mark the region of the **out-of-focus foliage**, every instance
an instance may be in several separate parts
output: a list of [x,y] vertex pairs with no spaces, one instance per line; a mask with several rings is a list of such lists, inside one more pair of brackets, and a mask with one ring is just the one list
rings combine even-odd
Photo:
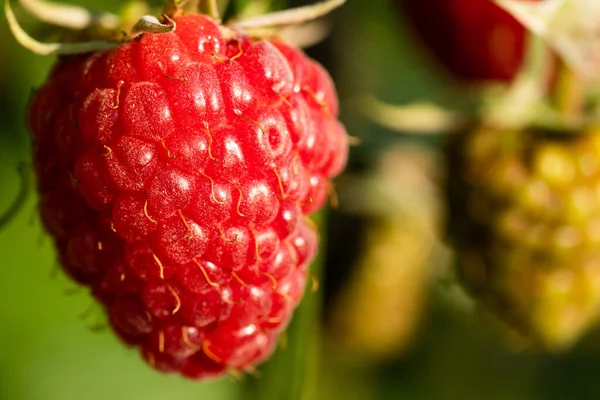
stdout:
[[343,349],[357,357],[356,363],[368,363],[399,357],[410,345],[419,325],[426,306],[434,262],[440,263],[444,252],[438,236],[441,212],[440,198],[433,176],[439,167],[432,154],[417,146],[406,145],[391,148],[383,152],[373,172],[356,176],[349,175],[344,179],[340,179],[337,186],[342,210],[368,218],[364,240],[352,276],[338,297],[330,313],[332,321],[329,332],[331,345]]

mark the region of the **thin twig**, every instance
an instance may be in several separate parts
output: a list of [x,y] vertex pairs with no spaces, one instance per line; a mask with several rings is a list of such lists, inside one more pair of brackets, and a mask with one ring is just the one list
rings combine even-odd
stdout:
[[29,177],[28,170],[25,164],[20,164],[18,167],[18,172],[20,176],[20,187],[16,197],[13,202],[8,209],[0,217],[0,229],[2,228],[14,218],[16,214],[20,211],[26,200],[29,192]]
[[22,29],[15,16],[11,8],[9,0],[4,0],[4,8],[6,17],[9,28],[18,43],[27,49],[39,55],[79,54],[94,51],[116,47],[120,43],[112,41],[96,41],[81,43],[64,44],[62,43],[42,43],[33,38]]
[[108,30],[116,30],[119,26],[119,17],[113,14],[104,12],[99,13],[95,13],[85,8],[69,4],[55,3],[51,3],[40,0],[19,0],[19,4],[28,12],[39,20],[46,23],[66,28],[79,30],[94,27],[98,27]]
[[299,24],[317,19],[325,15],[344,4],[346,0],[328,0],[323,2],[312,5],[294,8],[282,11],[275,12],[239,21],[233,23],[234,26],[241,29],[251,29],[273,27],[279,27]]

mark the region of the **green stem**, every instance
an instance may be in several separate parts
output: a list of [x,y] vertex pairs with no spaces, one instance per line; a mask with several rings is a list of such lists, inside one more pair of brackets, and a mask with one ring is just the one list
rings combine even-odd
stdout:
[[213,19],[218,20],[220,19],[220,13],[218,5],[217,0],[207,0],[208,14],[208,15],[212,17]]
[[218,2],[217,0],[194,0],[195,3],[199,3],[197,7],[199,11],[207,15],[216,20],[220,20],[220,16],[221,18]]
[[585,89],[582,84],[582,82],[577,73],[570,68],[563,60],[559,60],[555,79],[552,84],[551,89],[551,97],[554,105],[562,117],[567,121],[578,121],[582,116],[584,105],[584,93]]
[[236,19],[241,20],[253,17],[267,13],[271,8],[272,0],[255,0],[251,1],[245,0],[237,0],[235,5],[237,10]]
[[12,203],[6,211],[0,215],[0,229],[4,228],[17,214],[22,208],[27,198],[29,191],[29,171],[27,166],[23,164],[19,164],[18,170],[20,177],[20,186],[19,190]]
[[[285,334],[287,345],[283,348],[278,349],[267,363],[259,367],[262,376],[256,379],[250,378],[242,388],[241,399],[248,400],[311,400],[315,398],[316,392],[321,342],[321,331],[320,327],[322,296],[322,291],[311,292],[310,277],[305,295],[300,305],[296,310],[292,321]],[[313,216],[321,234],[319,255],[309,268],[316,280],[322,279],[324,253],[325,249],[325,211]]]

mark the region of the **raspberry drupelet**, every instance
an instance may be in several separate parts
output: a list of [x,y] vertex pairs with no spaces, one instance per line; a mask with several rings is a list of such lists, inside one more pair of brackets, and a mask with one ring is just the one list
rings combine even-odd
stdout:
[[35,163],[43,224],[54,239],[63,268],[75,281],[90,287],[95,298],[105,306],[112,328],[125,343],[139,348],[145,360],[156,369],[198,379],[220,376],[228,370],[246,370],[269,357],[279,334],[285,328],[304,291],[308,265],[315,256],[318,237],[305,216],[321,208],[328,197],[330,179],[340,173],[347,161],[348,137],[337,117],[338,105],[334,86],[325,69],[298,50],[278,40],[255,40],[244,34],[226,29],[206,15],[185,15],[174,19],[177,28],[171,33],[146,33],[113,49],[82,55],[61,57],[43,87],[34,94],[29,109],[29,124],[35,140]]

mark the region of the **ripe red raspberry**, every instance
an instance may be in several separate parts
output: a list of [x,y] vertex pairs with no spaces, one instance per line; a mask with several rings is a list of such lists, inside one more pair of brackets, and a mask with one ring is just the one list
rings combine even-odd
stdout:
[[525,42],[525,28],[513,17],[490,0],[438,0],[434,1],[412,0],[399,0],[411,25],[417,35],[428,47],[439,62],[455,76],[468,81],[509,81],[513,79],[523,62]]
[[35,162],[43,221],[56,243],[64,270],[79,283],[90,286],[95,297],[106,307],[112,328],[126,343],[139,347],[147,363],[164,372],[177,372],[194,379],[217,376],[228,370],[242,370],[267,358],[302,297],[308,266],[316,252],[317,236],[303,217],[323,206],[328,193],[329,179],[340,173],[347,159],[347,134],[337,118],[338,105],[333,84],[325,70],[298,50],[276,40],[257,40],[225,28],[206,16],[189,15],[175,18],[176,28],[172,33],[146,33],[114,49],[80,56],[61,57],[44,86],[34,95],[29,110],[29,123],[35,139]]

